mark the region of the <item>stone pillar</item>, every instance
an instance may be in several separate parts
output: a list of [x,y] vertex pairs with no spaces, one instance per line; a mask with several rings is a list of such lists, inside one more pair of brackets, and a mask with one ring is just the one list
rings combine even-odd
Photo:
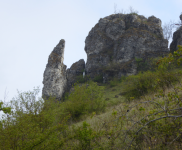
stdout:
[[42,92],[42,97],[45,99],[49,98],[49,96],[55,96],[56,98],[56,99],[60,100],[64,93],[66,89],[67,82],[66,75],[66,65],[63,64],[64,56],[65,41],[66,40],[62,39],[53,50],[49,56],[47,66],[46,64],[46,68],[44,72],[43,79],[43,84],[44,84]]

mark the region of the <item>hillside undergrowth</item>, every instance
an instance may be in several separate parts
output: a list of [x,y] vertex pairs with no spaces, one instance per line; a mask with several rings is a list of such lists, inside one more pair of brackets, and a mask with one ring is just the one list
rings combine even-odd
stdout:
[[157,64],[156,71],[147,71],[119,79],[114,79],[107,84],[101,84],[91,81],[81,84],[75,85],[72,93],[65,98],[64,102],[57,101],[53,96],[46,100],[35,98],[39,90],[35,88],[33,92],[20,93],[10,104],[4,106],[13,108],[11,112],[3,115],[0,121],[0,149],[33,149],[38,150],[42,149],[79,150],[104,150],[127,149],[154,149],[161,150],[165,149],[174,150],[182,149],[182,76],[181,58],[182,52],[182,46],[174,54],[170,54],[166,57],[158,59]]

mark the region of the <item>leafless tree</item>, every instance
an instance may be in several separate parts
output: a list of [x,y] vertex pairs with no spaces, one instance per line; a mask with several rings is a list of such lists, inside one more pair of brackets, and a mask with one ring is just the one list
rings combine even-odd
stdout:
[[117,4],[114,4],[114,13],[116,14],[120,14],[118,13],[122,14],[126,14],[126,13],[122,8],[121,10],[117,10]]
[[170,22],[166,23],[162,26],[163,30],[164,39],[167,39],[169,42],[169,38],[170,40],[173,36],[173,28],[175,28],[175,24],[174,21],[168,21]]
[[135,13],[138,14],[138,11],[134,10],[132,6],[131,7],[130,5],[129,10],[130,15],[131,13]]

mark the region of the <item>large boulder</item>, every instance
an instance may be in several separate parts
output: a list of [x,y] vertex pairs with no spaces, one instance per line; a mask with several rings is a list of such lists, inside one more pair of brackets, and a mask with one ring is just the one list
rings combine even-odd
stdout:
[[46,70],[45,68],[44,75],[43,84],[44,84],[42,92],[42,97],[46,99],[50,97],[48,96],[55,96],[56,98],[56,99],[60,100],[64,93],[67,85],[66,72],[66,65],[63,64],[64,56],[65,41],[63,38],[53,50],[49,56],[47,65],[46,66]]
[[178,50],[178,45],[182,45],[182,25],[178,30],[173,33],[173,39],[170,45],[170,52],[172,53],[177,50]]
[[101,19],[99,21],[91,30],[86,38],[85,43],[85,52],[87,53],[86,74],[93,78],[94,78],[100,75],[102,76],[105,82],[113,77],[120,77],[124,75],[129,75],[137,73],[137,64],[136,59],[141,59],[146,61],[150,58],[158,57],[159,56],[163,56],[169,53],[168,46],[168,41],[164,39],[162,30],[161,25],[161,20],[153,16],[149,17],[148,19],[143,16],[139,15],[131,14],[114,14],[116,15],[111,15]]

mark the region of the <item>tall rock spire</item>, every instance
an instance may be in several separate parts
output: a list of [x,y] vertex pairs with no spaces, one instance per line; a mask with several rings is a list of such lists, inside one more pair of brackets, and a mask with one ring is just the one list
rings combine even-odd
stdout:
[[42,92],[42,97],[45,99],[49,98],[49,96],[55,96],[56,98],[56,99],[60,100],[65,91],[67,83],[66,74],[66,65],[63,64],[64,56],[65,41],[66,40],[62,39],[53,50],[49,56],[47,66],[46,64],[46,69],[45,69],[43,77],[44,77],[43,82],[44,86]]

